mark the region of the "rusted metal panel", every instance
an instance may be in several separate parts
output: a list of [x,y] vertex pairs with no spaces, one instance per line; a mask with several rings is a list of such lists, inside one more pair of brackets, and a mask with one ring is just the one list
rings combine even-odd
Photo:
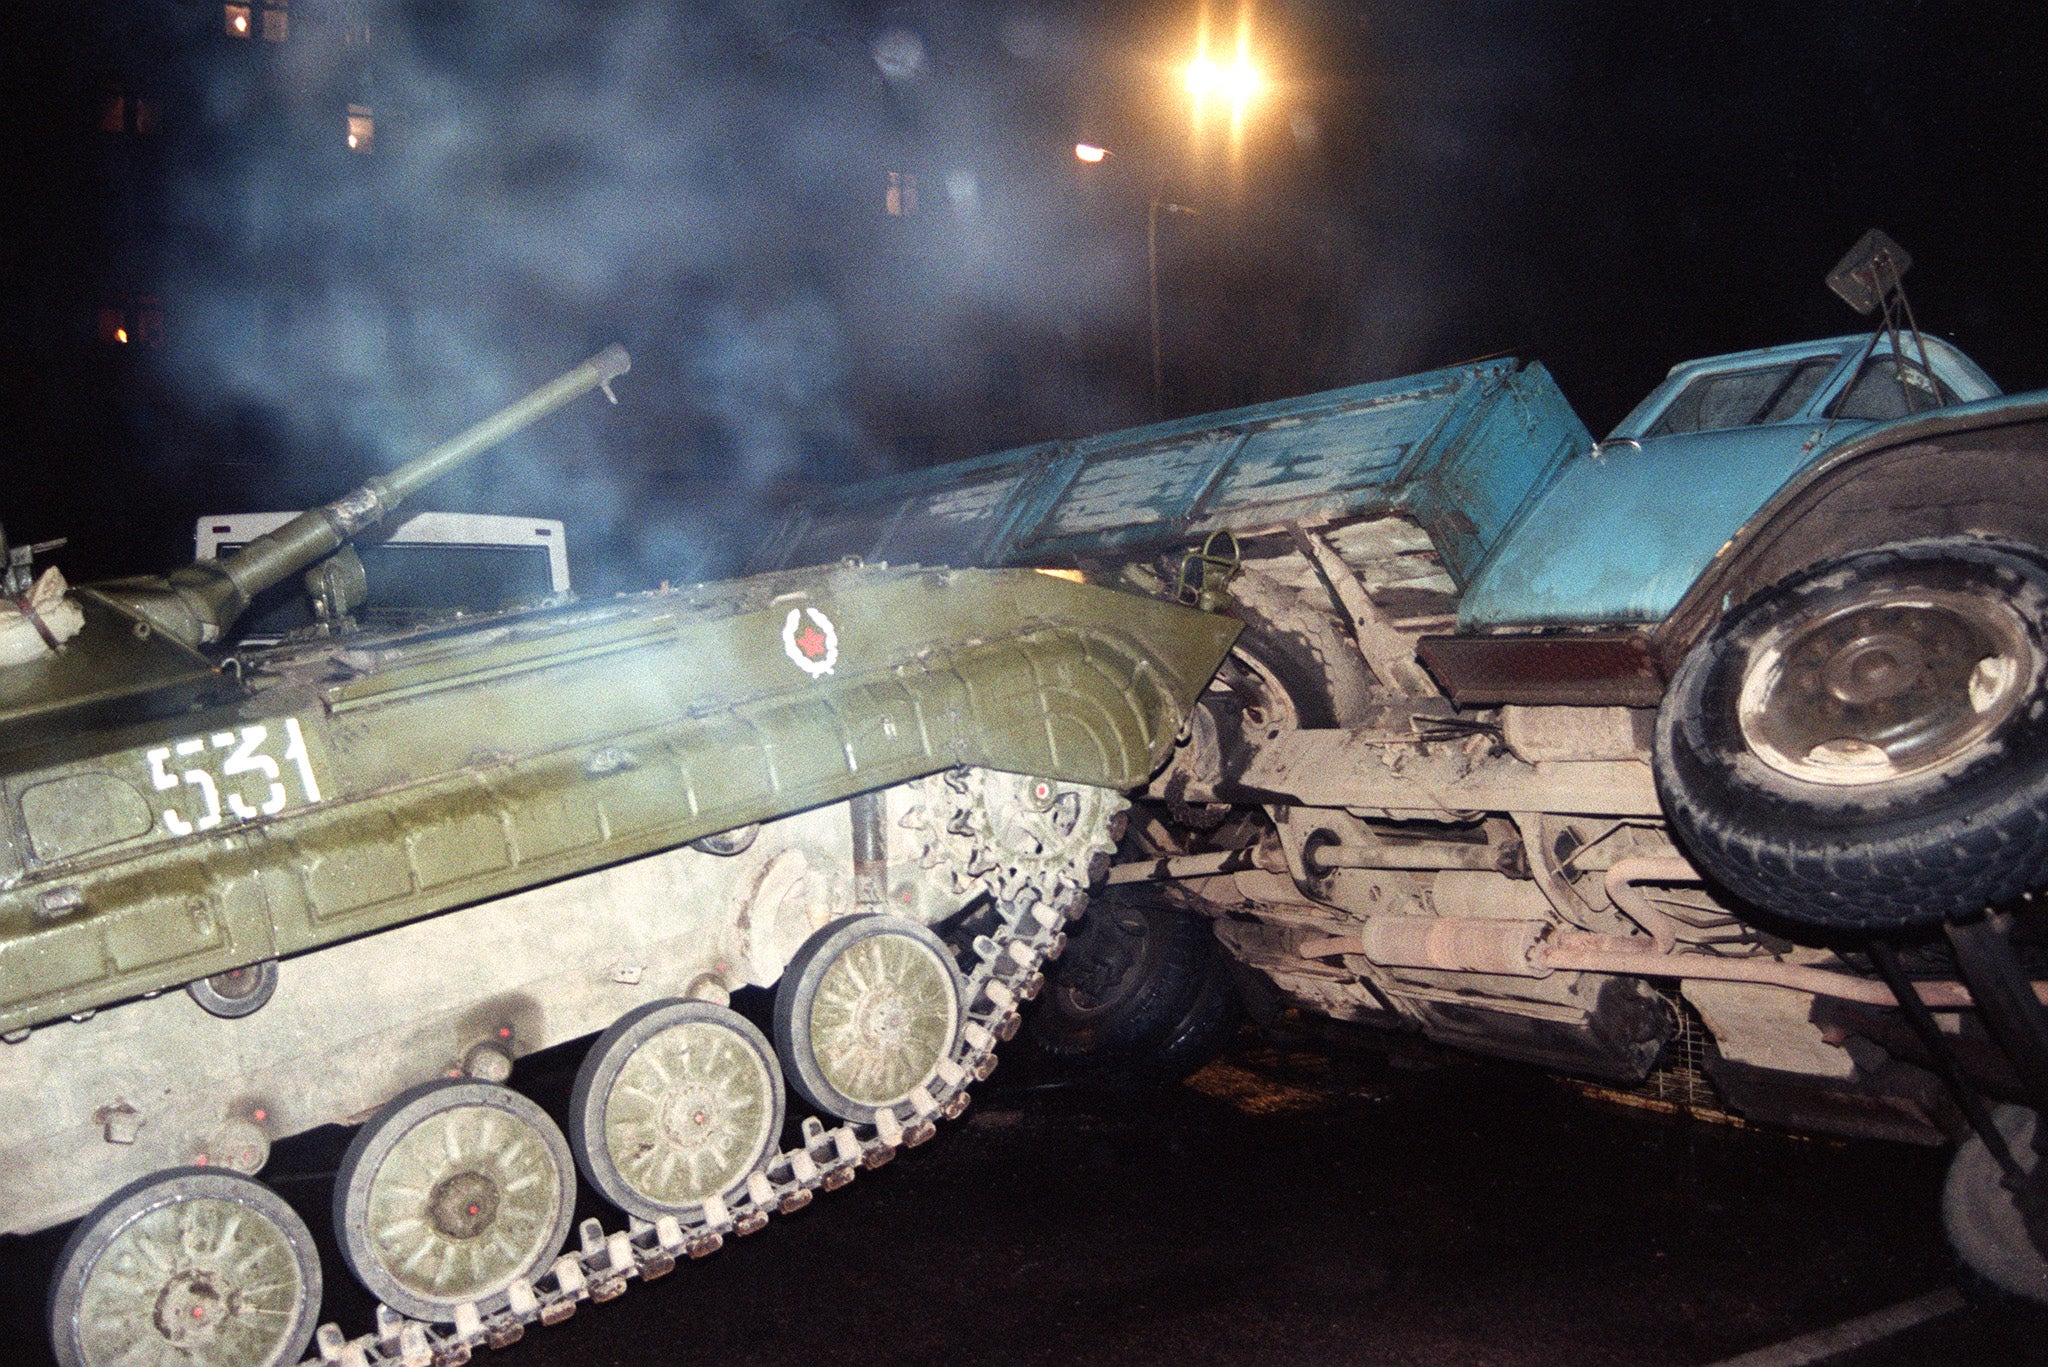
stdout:
[[1418,643],[1418,656],[1459,705],[1527,704],[1650,707],[1661,701],[1665,682],[1645,633],[1633,632],[1562,636],[1511,635],[1478,637],[1425,636]]
[[1408,742],[1397,748],[1370,731],[1326,730],[1287,731],[1256,747],[1236,781],[1241,791],[1279,795],[1309,807],[1352,807],[1439,817],[1447,811],[1531,811],[1618,816],[1654,816],[1660,811],[1648,763],[1637,761],[1555,761],[1531,765],[1502,755],[1476,759],[1451,746],[1421,751]]
[[1543,368],[1498,360],[1123,431],[1074,442],[1025,448],[826,492],[791,511],[749,560],[751,572],[826,562],[849,555],[905,563],[987,566],[1070,563],[1112,551],[1146,553],[1174,548],[1220,528],[1242,533],[1363,516],[1407,513],[1423,526],[1455,581],[1467,579],[1529,492],[1590,439]]

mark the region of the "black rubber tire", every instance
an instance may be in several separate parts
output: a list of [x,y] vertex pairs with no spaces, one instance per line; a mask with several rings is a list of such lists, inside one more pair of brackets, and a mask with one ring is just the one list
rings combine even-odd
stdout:
[[[1285,724],[1290,711],[1293,725],[1302,729],[1328,729],[1351,722],[1339,702],[1340,695],[1362,695],[1373,686],[1369,672],[1355,653],[1334,656],[1331,652],[1340,638],[1334,622],[1329,628],[1329,641],[1319,642],[1308,630],[1283,624],[1251,603],[1239,601],[1230,611],[1244,625],[1232,653],[1250,660],[1285,696],[1266,700],[1259,719],[1270,724]],[[1246,717],[1247,733],[1256,729],[1260,722]]]
[[[1653,755],[1656,789],[1681,843],[1700,867],[1751,904],[1794,923],[1823,930],[1890,931],[1926,926],[2018,897],[2048,880],[2048,565],[2022,549],[1959,538],[1877,548],[1803,572],[1745,602],[1693,649],[1675,674],[1658,714]],[[1888,782],[1845,785],[1803,781],[1759,759],[1744,738],[1737,703],[1752,653],[1779,625],[1855,595],[1902,587],[1996,598],[2016,613],[2033,654],[2019,703],[1987,734],[1947,764]]]
[[1212,935],[1205,970],[1188,1010],[1163,1039],[1133,1062],[1136,1075],[1163,1081],[1177,1081],[1196,1072],[1220,1054],[1237,1033],[1245,1014],[1236,989],[1237,976],[1228,954]]
[[[2048,1306],[2048,1261],[2030,1237],[2014,1194],[2003,1187],[2001,1171],[1981,1137],[1973,1134],[1958,1147],[1944,1184],[1941,1214],[1944,1231],[1967,1277],[1982,1283],[1970,1289],[1976,1298],[1995,1305],[2004,1297],[2037,1307]],[[2020,1106],[2000,1105],[1993,1111],[1993,1120],[2017,1162],[2029,1173],[2040,1160],[2031,1143],[2036,1113]]]
[[1085,917],[1070,930],[1067,952],[1047,969],[1047,987],[1029,1017],[1027,1033],[1036,1050],[1066,1070],[1090,1076],[1169,1081],[1195,1071],[1214,1056],[1234,1031],[1239,1018],[1229,965],[1206,920],[1128,888],[1111,888],[1093,897]]
[[[1233,650],[1248,656],[1279,685],[1286,695],[1283,707],[1291,708],[1300,727],[1322,729],[1337,725],[1331,686],[1321,654],[1306,634],[1282,628],[1251,608],[1240,607],[1235,612],[1245,625]],[[1265,717],[1247,718],[1248,727]]]
[[[206,1199],[232,1202],[274,1228],[284,1239],[299,1276],[301,1294],[291,1322],[277,1336],[274,1351],[248,1367],[292,1367],[300,1361],[313,1334],[323,1295],[321,1268],[313,1237],[298,1214],[268,1187],[242,1174],[212,1168],[190,1167],[159,1172],[130,1183],[113,1193],[77,1225],[59,1256],[48,1295],[48,1322],[53,1351],[61,1367],[107,1367],[112,1359],[91,1356],[78,1320],[87,1284],[115,1240],[141,1220],[180,1200]],[[237,1305],[240,1297],[229,1295],[228,1304]]]

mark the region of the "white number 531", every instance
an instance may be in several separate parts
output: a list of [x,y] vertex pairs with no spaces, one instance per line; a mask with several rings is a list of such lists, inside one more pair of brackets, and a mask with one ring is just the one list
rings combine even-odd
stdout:
[[[197,790],[202,809],[191,818],[168,806],[161,815],[165,831],[180,836],[214,828],[229,820],[245,820],[282,811],[289,799],[279,759],[263,752],[271,737],[270,727],[259,724],[182,740],[148,750],[145,756],[154,788],[163,792],[184,786]],[[321,795],[298,719],[288,717],[282,722],[286,743],[281,760],[294,769],[307,802],[319,803]],[[175,756],[178,761],[195,761],[174,774],[168,766]],[[246,785],[245,775],[259,775],[253,794]]]

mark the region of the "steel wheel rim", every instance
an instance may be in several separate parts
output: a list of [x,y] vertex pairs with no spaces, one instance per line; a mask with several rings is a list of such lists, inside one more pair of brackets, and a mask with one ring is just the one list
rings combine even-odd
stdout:
[[167,1201],[139,1213],[111,1237],[82,1282],[74,1324],[82,1359],[89,1363],[130,1363],[184,1367],[257,1367],[278,1362],[289,1353],[307,1300],[307,1286],[289,1235],[264,1213],[241,1202],[216,1196]]
[[752,1044],[728,1026],[702,1020],[681,1022],[644,1040],[620,1066],[605,1101],[603,1136],[606,1152],[621,1181],[648,1202],[679,1209],[700,1203],[742,1182],[774,1141],[776,1080]]
[[931,1078],[953,1045],[960,1010],[951,968],[932,947],[911,936],[885,931],[858,938],[835,957],[819,978],[809,1013],[809,1048],[821,1077],[839,1094],[857,1105],[879,1107],[894,1103]]
[[1256,655],[1240,647],[1232,647],[1228,658],[1238,664],[1249,676],[1254,689],[1250,692],[1234,684],[1225,685],[1242,700],[1245,720],[1255,727],[1291,731],[1299,728],[1300,717],[1291,695],[1274,670]]
[[1085,1022],[1108,1014],[1128,1001],[1160,951],[1143,911],[1121,900],[1106,897],[1096,903],[1074,936],[1054,990],[1064,1014]]
[[488,1296],[501,1289],[552,1251],[560,1198],[560,1171],[545,1136],[521,1117],[499,1107],[474,1103],[446,1107],[424,1116],[393,1144],[371,1178],[364,1203],[362,1238],[384,1272],[400,1289],[426,1302],[454,1305]]
[[1967,755],[2024,704],[2036,661],[2024,621],[2010,605],[1986,595],[1902,587],[1822,612],[1799,616],[1768,633],[1750,653],[1738,700],[1738,720],[1747,746],[1765,765],[1792,778],[1833,787],[1888,783],[1941,769]]

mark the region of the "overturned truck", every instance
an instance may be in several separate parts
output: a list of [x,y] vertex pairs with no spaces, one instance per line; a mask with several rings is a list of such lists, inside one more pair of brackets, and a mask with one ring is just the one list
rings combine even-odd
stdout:
[[[844,489],[795,507],[752,554],[755,571],[834,560],[1033,568],[1228,612],[1244,630],[1164,769],[1142,793],[1110,883],[1034,1019],[1060,1047],[1129,1065],[1165,1064],[1198,1027],[1167,1010],[1158,973],[1187,957],[1144,950],[1202,918],[1254,999],[1628,1086],[1642,1083],[1682,1035],[1727,1109],[1802,1128],[1932,1143],[1962,1140],[1946,1196],[1948,1229],[1970,1267],[2010,1293],[2048,1300],[2048,1203],[2035,1200],[2035,1117],[2048,1102],[2048,1033],[2029,897],[2048,877],[2048,392],[2004,396],[1964,354],[1913,326],[1899,282],[1906,254],[1872,233],[1829,276],[1838,295],[1883,323],[1873,332],[1681,363],[1605,440],[1594,442],[1542,366],[1501,359],[1077,441],[1045,444]],[[1186,974],[1177,999],[1194,1011],[1200,987]],[[1152,1014],[1119,1030],[1119,1003]]]
[[[334,1183],[335,1235],[346,1265],[382,1306],[367,1333],[318,1327],[319,1358],[353,1364],[458,1362],[753,1231],[928,1137],[993,1065],[1123,829],[1126,796],[1161,766],[1239,627],[1228,619],[1022,570],[835,568],[391,631],[355,630],[366,580],[349,542],[428,481],[628,368],[614,347],[413,462],[214,561],[80,589],[12,554],[0,640],[0,1234],[76,1222],[50,1287],[50,1344],[65,1367],[153,1361],[260,1367],[296,1362],[315,1338],[325,1272],[306,1225],[259,1177],[275,1140],[330,1123],[359,1126]],[[303,572],[313,624],[273,646],[224,652],[220,643],[250,599]],[[510,1084],[526,1053],[590,1035],[564,1128]],[[571,1230],[579,1175],[627,1218]]]

